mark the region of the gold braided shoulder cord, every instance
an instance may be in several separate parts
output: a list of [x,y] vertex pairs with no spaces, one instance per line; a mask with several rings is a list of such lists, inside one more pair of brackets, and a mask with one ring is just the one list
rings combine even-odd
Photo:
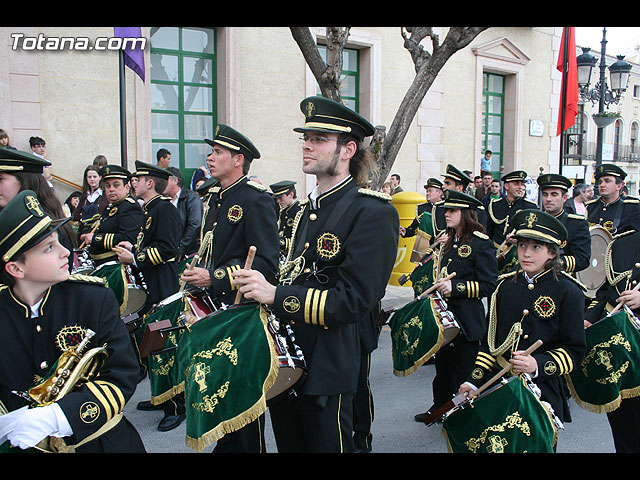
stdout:
[[612,247],[615,242],[613,241],[607,245],[605,252],[605,267],[606,277],[611,286],[615,286],[622,280],[627,277],[627,283],[630,279],[632,274],[632,269],[619,273],[614,271],[612,263]]
[[520,321],[513,324],[504,342],[497,348],[495,348],[495,343],[497,323],[497,316],[496,307],[498,291],[502,282],[501,282],[491,296],[490,306],[489,321],[487,340],[490,354],[495,357],[502,355],[507,349],[512,348],[512,351],[517,348],[517,344],[522,333],[522,317]]
[[[304,256],[305,248],[300,256],[295,259],[292,259],[295,247],[297,231],[300,222],[305,211],[308,200],[306,199],[300,202],[301,208],[296,214],[292,227],[292,232],[286,259],[280,267],[280,279],[281,283],[292,283],[302,270],[305,262]],[[287,277],[285,282],[285,277]]]

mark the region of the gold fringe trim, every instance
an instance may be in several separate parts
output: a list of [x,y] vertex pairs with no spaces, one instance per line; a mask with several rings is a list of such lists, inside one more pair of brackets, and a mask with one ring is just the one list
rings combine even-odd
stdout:
[[[266,399],[266,394],[275,382],[279,372],[279,365],[278,358],[271,335],[268,330],[268,319],[269,311],[267,311],[265,306],[260,305],[260,317],[262,321],[265,336],[269,345],[271,361],[269,373],[263,385],[263,393],[260,398],[254,405],[244,412],[229,420],[222,422],[211,430],[196,438],[186,436],[185,441],[186,446],[200,452],[205,448],[214,443],[227,434],[238,430],[259,418],[267,410]],[[184,379],[180,384],[172,389],[172,391],[184,391]],[[187,417],[189,414],[189,407],[186,411]]]
[[[442,325],[441,321],[437,320],[438,328],[439,329],[438,338],[436,344],[424,355],[421,358],[414,362],[412,366],[404,370],[396,370],[394,367],[393,371],[394,375],[400,377],[404,377],[408,376],[414,372],[420,367],[426,363],[429,359],[439,351],[442,345],[444,328]],[[434,303],[432,298],[429,299],[432,305],[432,311],[435,311]]]
[[605,413],[609,413],[620,407],[622,400],[640,396],[640,386],[629,389],[621,390],[619,396],[612,401],[602,405],[598,405],[587,402],[581,399],[578,395],[573,384],[570,375],[565,376],[571,394],[578,406],[590,412],[600,414]]

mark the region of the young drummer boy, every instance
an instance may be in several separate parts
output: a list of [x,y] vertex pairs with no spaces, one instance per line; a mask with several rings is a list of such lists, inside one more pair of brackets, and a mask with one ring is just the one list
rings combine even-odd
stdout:
[[[579,364],[586,350],[586,343],[583,320],[584,312],[584,294],[578,283],[562,270],[559,253],[567,237],[567,230],[557,219],[544,212],[534,209],[518,211],[511,223],[511,229],[516,228],[519,267],[513,272],[501,276],[496,290],[492,296],[490,305],[488,334],[477,356],[474,368],[467,382],[461,385],[459,393],[474,391],[494,375],[493,369],[499,370],[511,362],[513,373],[527,373],[541,390],[541,400],[548,402],[562,423],[571,421],[567,398],[568,389],[563,377]],[[525,350],[538,340],[542,340],[542,346],[529,355],[523,354]]]
[[[78,452],[144,452],[144,446],[135,428],[122,414],[125,404],[135,391],[138,375],[138,364],[127,330],[119,316],[119,307],[114,293],[95,278],[68,274],[68,250],[59,243],[57,230],[67,219],[53,220],[45,214],[33,191],[26,190],[19,193],[0,213],[0,307],[3,317],[0,327],[0,400],[7,413],[0,416],[0,445],[8,441],[14,448],[27,449],[50,437],[60,438]],[[89,330],[95,332],[83,352],[105,345],[108,357],[95,377],[70,392],[34,407],[14,392],[28,392],[34,385],[34,379],[44,379],[64,351],[79,345]]]

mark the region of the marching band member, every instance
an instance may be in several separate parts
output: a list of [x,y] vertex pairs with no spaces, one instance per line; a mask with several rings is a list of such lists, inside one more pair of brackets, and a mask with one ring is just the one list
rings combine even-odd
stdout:
[[[48,437],[60,438],[66,443],[57,447],[62,451],[73,447],[78,452],[145,452],[144,446],[135,428],[122,414],[125,404],[135,391],[138,375],[137,361],[127,330],[119,316],[119,307],[114,294],[98,278],[70,275],[66,265],[69,251],[58,242],[58,231],[66,220],[55,220],[46,215],[34,192],[26,189],[16,195],[0,213],[0,264],[0,304],[3,320],[0,324],[0,401],[9,413],[0,416],[0,445],[7,440],[15,447],[23,449],[32,448]],[[92,378],[63,395],[48,399],[39,397],[35,408],[24,406],[24,399],[11,391],[28,392],[34,385],[34,379],[45,379],[65,349],[76,348],[89,330],[96,332],[84,351],[105,345],[108,356],[99,371],[99,376]]]
[[540,188],[544,211],[558,219],[566,227],[568,234],[565,247],[562,248],[560,260],[564,270],[569,273],[580,272],[589,266],[591,255],[591,240],[588,223],[584,216],[566,212],[563,207],[565,201],[568,197],[567,193],[572,184],[567,177],[551,173],[539,176],[537,182]]
[[[206,161],[212,175],[219,183],[209,187],[210,195],[209,201],[214,206],[205,217],[205,222],[210,222],[212,226],[210,241],[213,246],[209,268],[195,267],[184,272],[182,278],[187,284],[208,289],[211,297],[215,301],[229,305],[234,304],[237,291],[231,273],[243,267],[250,247],[255,245],[256,251],[252,267],[274,282],[278,269],[278,234],[276,213],[273,200],[262,185],[248,180],[247,176],[252,160],[260,158],[260,152],[246,136],[226,125],[218,125],[214,140],[205,140],[213,149]],[[214,453],[236,452],[264,453],[264,434],[265,418],[262,414],[258,419],[237,431],[227,434],[218,441]]]
[[419,204],[416,208],[416,216],[411,224],[407,228],[400,226],[400,235],[404,238],[412,237],[416,235],[416,231],[419,227],[421,218],[424,213],[431,213],[433,209],[433,205],[441,201],[443,192],[443,185],[441,181],[435,178],[429,178],[424,186],[426,191],[425,195],[427,202]]
[[[538,209],[527,209],[519,212],[512,218],[511,227],[516,230],[514,236],[517,240],[519,266],[516,270],[500,277],[497,288],[491,296],[488,330],[475,361],[475,366],[464,384],[460,386],[459,392],[473,392],[490,378],[493,368],[500,369],[511,363],[515,373],[528,373],[541,391],[541,400],[548,402],[562,422],[571,421],[567,396],[568,390],[564,376],[579,364],[586,350],[586,342],[583,323],[584,291],[574,279],[563,271],[560,262],[560,249],[568,237],[566,229],[558,219]],[[543,345],[530,355],[523,355],[524,350],[540,339]]]
[[[136,190],[137,197],[145,201],[142,208],[144,215],[143,222],[139,230],[134,244],[125,240],[119,242],[116,247],[119,263],[132,264],[141,271],[148,289],[147,303],[140,314],[148,312],[154,305],[178,291],[177,259],[180,236],[180,218],[178,210],[173,206],[169,198],[163,195],[170,173],[164,169],[136,160],[136,170],[133,176],[138,179]],[[158,431],[168,431],[174,429],[185,419],[183,397],[178,396],[160,405],[152,406],[149,400],[140,402],[137,408],[141,410],[160,409],[164,410],[164,416],[158,425]],[[140,343],[143,332],[139,329],[136,333],[136,339]]]
[[131,243],[135,243],[137,235],[144,223],[144,215],[141,207],[129,194],[131,173],[119,165],[106,165],[101,168],[99,173],[102,180],[102,188],[109,204],[102,213],[97,230],[93,232],[82,234],[79,239],[88,247],[88,251],[94,261],[96,267],[109,261],[117,260],[117,254],[114,250],[115,246],[124,241]]
[[286,257],[289,249],[295,217],[300,208],[300,204],[297,198],[297,193],[294,181],[286,180],[270,185],[273,197],[279,206],[278,221],[280,244],[280,251],[281,257]]
[[587,219],[590,225],[600,225],[607,229],[612,235],[631,229],[640,230],[640,202],[638,198],[622,195],[621,191],[625,184],[626,172],[615,164],[602,164],[597,167],[594,175],[600,196],[586,203],[587,213]]
[[[444,197],[440,207],[445,210],[448,238],[441,248],[440,256],[438,260],[439,268],[436,284],[440,293],[444,298],[461,331],[451,344],[438,352],[435,357],[436,376],[433,381],[433,405],[427,412],[415,415],[415,421],[423,422],[429,413],[451,399],[471,371],[482,338],[486,331],[486,317],[482,299],[490,295],[496,287],[497,265],[494,247],[477,219],[477,210],[483,203],[471,196],[455,190],[449,189],[444,191]],[[443,278],[455,272],[455,277],[447,281]]]
[[[597,292],[595,298],[585,311],[585,328],[589,327],[602,319],[621,302],[630,309],[635,316],[640,315],[640,291],[636,288],[640,279],[640,231],[628,229],[614,236],[607,249],[605,262],[607,271],[606,276],[607,280]],[[640,453],[640,397],[636,396],[631,398],[623,398],[619,407],[612,411],[607,413],[608,420],[613,436],[616,453]],[[630,368],[638,368],[635,364]]]
[[318,187],[303,200],[288,257],[290,269],[277,286],[271,284],[257,271],[243,269],[233,273],[240,291],[245,297],[270,306],[278,318],[291,323],[297,343],[304,353],[308,369],[306,380],[295,393],[269,407],[278,452],[351,452],[355,451],[353,400],[359,377],[368,370],[361,367],[363,360],[377,345],[376,317],[396,256],[399,227],[398,214],[390,203],[391,196],[365,188],[374,159],[362,144],[364,137],[374,134],[374,127],[364,118],[338,102],[316,96],[303,99],[299,107],[306,117],[305,126],[293,129],[303,134],[302,172],[317,175]]

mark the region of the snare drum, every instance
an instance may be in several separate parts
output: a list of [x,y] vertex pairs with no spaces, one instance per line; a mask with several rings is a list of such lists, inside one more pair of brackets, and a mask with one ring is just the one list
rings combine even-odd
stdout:
[[442,329],[442,342],[440,348],[442,348],[452,342],[460,332],[460,328],[452,312],[448,310],[448,307],[445,300],[437,293],[433,298],[434,313],[436,318]]
[[280,321],[270,312],[268,320],[268,330],[273,341],[278,359],[278,374],[274,384],[266,394],[266,401],[271,405],[291,393],[292,390],[300,386],[306,378],[307,374],[306,363],[302,351],[296,343],[293,331],[289,325]]
[[73,265],[71,270],[71,274],[78,274],[89,275],[95,269],[95,265],[93,260],[90,256],[87,250],[74,249],[73,254]]
[[147,298],[147,292],[140,276],[134,275],[130,266],[114,261],[110,261],[101,265],[92,272],[91,275],[103,278],[107,286],[113,290],[120,305],[120,315],[123,317],[139,312],[145,305]]
[[557,426],[553,419],[553,414],[540,400],[531,388],[525,376],[514,376],[491,388],[476,398],[449,412],[443,421],[443,432],[447,440],[448,451],[456,453],[553,453],[557,435]]

